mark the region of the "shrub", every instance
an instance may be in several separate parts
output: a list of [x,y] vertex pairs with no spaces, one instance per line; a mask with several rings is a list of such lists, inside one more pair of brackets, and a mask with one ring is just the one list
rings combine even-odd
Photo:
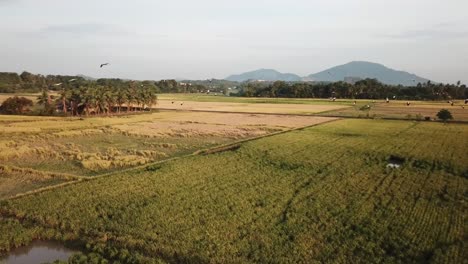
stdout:
[[441,120],[445,122],[448,120],[454,119],[453,118],[453,117],[450,111],[446,109],[442,109],[437,113],[437,117]]
[[26,112],[30,111],[30,107],[34,106],[32,100],[22,97],[15,96],[9,98],[4,101],[0,107],[0,112],[4,114],[23,114]]

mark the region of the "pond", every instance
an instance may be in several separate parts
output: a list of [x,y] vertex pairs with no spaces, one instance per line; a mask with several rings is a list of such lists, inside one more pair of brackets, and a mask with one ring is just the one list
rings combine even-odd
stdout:
[[67,248],[62,244],[58,242],[50,241],[32,241],[29,245],[21,247],[16,248],[9,252],[7,256],[0,259],[0,263],[11,264],[36,264],[48,262],[52,262],[56,260],[61,260],[66,261],[72,255],[79,252],[79,251],[74,250]]

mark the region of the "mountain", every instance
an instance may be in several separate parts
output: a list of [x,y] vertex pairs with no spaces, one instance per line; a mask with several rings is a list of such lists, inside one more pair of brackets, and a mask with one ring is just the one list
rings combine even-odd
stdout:
[[313,74],[311,74],[305,77],[314,81],[342,81],[346,79],[374,78],[385,84],[410,86],[415,85],[419,82],[423,83],[429,80],[404,71],[394,70],[383,65],[376,63],[361,61],[354,61],[343,65],[338,66]]
[[225,78],[226,80],[233,81],[241,82],[249,80],[278,81],[276,80],[284,81],[300,81],[303,79],[299,76],[294,74],[288,73],[281,73],[275,70],[271,69],[261,69],[253,71],[252,71],[236,75],[232,75]]

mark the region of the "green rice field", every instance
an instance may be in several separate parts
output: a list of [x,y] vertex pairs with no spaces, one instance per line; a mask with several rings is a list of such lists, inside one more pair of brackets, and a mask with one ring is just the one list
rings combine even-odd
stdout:
[[[196,155],[93,179],[35,194],[1,202],[0,213],[0,248],[3,252],[36,239],[49,239],[73,243],[84,249],[74,260],[131,263],[310,263],[318,262],[337,263],[367,262],[374,263],[463,263],[466,259],[466,229],[468,174],[468,129],[467,125],[401,121],[346,119],[242,143],[238,148],[202,155]],[[389,168],[387,163],[399,161],[400,168]]]

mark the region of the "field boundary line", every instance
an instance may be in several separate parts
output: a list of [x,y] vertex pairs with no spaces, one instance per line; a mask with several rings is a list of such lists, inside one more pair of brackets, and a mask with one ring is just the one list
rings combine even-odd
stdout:
[[[78,183],[91,181],[110,176],[117,174],[140,170],[152,166],[162,164],[176,160],[197,156],[202,155],[208,155],[216,153],[216,150],[242,144],[248,142],[264,138],[278,135],[301,130],[317,126],[322,125],[341,120],[341,118],[334,118],[323,122],[305,126],[290,129],[271,133],[250,138],[239,140],[232,142],[194,151],[194,152],[184,155],[153,162],[142,165],[121,170],[88,177],[84,176],[79,176],[69,175],[77,178],[76,180],[55,185],[49,186],[26,192],[22,193],[9,197],[2,199],[5,200],[15,200],[24,197],[59,188]],[[210,151],[214,151],[213,153],[209,153]]]
[[0,170],[16,172],[23,173],[33,173],[46,176],[49,176],[53,178],[63,178],[69,181],[64,182],[56,184],[39,188],[37,189],[28,191],[10,196],[9,197],[1,198],[0,201],[5,200],[10,200],[33,194],[39,192],[45,191],[45,190],[76,183],[87,180],[87,176],[81,176],[70,174],[56,172],[42,171],[37,170],[29,168],[25,168],[9,165],[0,165]]
[[87,177],[78,175],[63,173],[59,172],[43,171],[25,167],[20,167],[12,165],[0,165],[0,170],[8,171],[19,172],[33,173],[48,176],[54,177],[54,178],[58,177],[67,178],[65,179],[74,178],[75,180],[80,179],[84,179]]
[[66,182],[54,185],[44,187],[34,190],[29,191],[22,193],[17,194],[13,196],[7,197],[3,199],[0,199],[0,201],[5,200],[15,200],[23,197],[28,196],[47,191],[47,190],[51,190],[62,187],[70,185],[75,184],[86,181],[89,181],[85,179],[75,179],[77,180],[73,180]]
[[[158,110],[165,111],[187,112],[200,112],[217,113],[221,113],[242,114],[248,114],[269,115],[290,116],[305,116],[309,117],[314,116],[319,113],[322,113],[323,111],[315,113],[306,114],[296,113],[275,113],[255,112],[251,112],[231,111],[226,111],[206,110],[188,109],[184,109],[164,108],[157,108]],[[335,110],[339,110],[341,109],[337,109]],[[345,108],[340,108],[343,109]]]

